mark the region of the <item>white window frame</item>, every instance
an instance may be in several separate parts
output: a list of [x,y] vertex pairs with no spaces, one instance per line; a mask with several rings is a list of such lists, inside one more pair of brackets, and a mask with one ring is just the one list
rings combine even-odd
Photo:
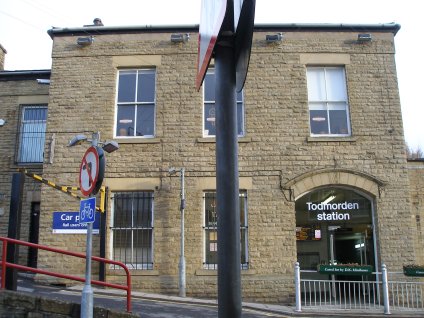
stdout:
[[[203,96],[202,119],[202,134],[204,138],[212,138],[216,137],[216,134],[209,134],[209,133],[205,126],[205,121],[215,122],[216,118],[215,113],[207,114],[205,110],[207,105],[215,105],[216,100],[206,100],[206,96],[205,92],[206,86],[206,77],[211,76],[215,76],[215,72],[214,68],[209,68],[206,73],[204,82],[203,87]],[[244,89],[242,92],[237,94],[236,98],[237,100],[237,116],[239,113],[238,108],[241,107],[241,119],[240,117],[242,127],[241,128],[241,132],[239,132],[239,127],[237,127],[238,137],[243,137],[246,135],[245,114]],[[239,122],[239,118],[237,118],[237,123]],[[209,115],[209,117],[205,116]]]
[[[156,133],[156,95],[157,87],[156,83],[157,79],[157,72],[156,68],[152,67],[153,68],[145,68],[123,69],[118,70],[117,76],[116,93],[115,109],[114,130],[114,138],[154,138]],[[134,118],[132,118],[133,122],[134,130],[136,129],[137,125],[137,111],[139,107],[143,107],[143,105],[153,105],[154,109],[153,114],[153,134],[137,135],[135,130],[134,135],[126,134],[128,135],[120,134],[118,131],[118,113],[119,107],[131,106],[135,106],[135,111]],[[119,96],[119,80],[121,72],[132,72],[130,71],[136,72],[135,90],[135,94],[134,101],[130,102],[119,102],[118,98]],[[153,73],[155,78],[154,89],[153,96],[154,94],[154,100],[149,102],[137,101],[138,91],[138,81],[140,73],[147,73],[145,74]]]
[[[350,111],[348,101],[347,83],[345,69],[343,66],[307,66],[308,90],[308,99],[310,135],[313,137],[342,137],[351,136]],[[338,99],[333,99],[329,97],[332,88],[329,77],[327,74],[330,70],[334,70],[341,71],[342,73],[343,82],[339,85],[343,90],[338,92],[338,95],[343,97]],[[326,113],[325,117],[316,116],[316,121],[326,121],[326,132],[320,133],[313,133],[312,121],[315,119],[311,117],[311,111],[321,111]],[[332,127],[331,118],[331,111],[335,111],[338,110],[342,110],[345,112],[346,120],[337,131]],[[309,73],[310,71],[322,71],[324,80],[318,83],[314,82],[310,79]],[[312,88],[313,85],[321,87],[325,96],[319,99],[315,99],[311,97],[313,89]]]

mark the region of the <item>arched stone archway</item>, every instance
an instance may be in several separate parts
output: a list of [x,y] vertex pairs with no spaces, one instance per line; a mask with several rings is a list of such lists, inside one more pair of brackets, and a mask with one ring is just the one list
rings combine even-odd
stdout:
[[342,185],[357,189],[374,197],[378,198],[384,195],[384,187],[386,182],[366,173],[357,170],[334,168],[330,168],[328,169],[323,169],[315,170],[305,173],[294,178],[282,185],[285,196],[289,201],[293,201],[300,196],[314,189],[325,186],[338,185]]

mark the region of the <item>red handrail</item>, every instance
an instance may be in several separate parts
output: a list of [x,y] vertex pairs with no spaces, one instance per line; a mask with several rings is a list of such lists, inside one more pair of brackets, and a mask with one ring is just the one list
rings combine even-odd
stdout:
[[[86,259],[86,255],[82,253],[78,253],[59,249],[46,246],[4,237],[0,237],[0,240],[3,242],[1,268],[2,269],[1,276],[1,288],[5,289],[6,268],[13,268],[56,277],[83,282],[85,282],[85,278],[54,272],[44,270],[21,265],[7,262],[6,258],[7,252],[7,244],[9,243],[21,245],[58,253]],[[92,256],[92,260],[105,263],[116,265],[121,267],[125,270],[127,278],[127,282],[126,286],[95,280],[91,280],[92,285],[93,284],[124,290],[127,292],[127,311],[131,313],[131,278],[130,273],[126,265],[121,262],[106,259],[95,256]]]

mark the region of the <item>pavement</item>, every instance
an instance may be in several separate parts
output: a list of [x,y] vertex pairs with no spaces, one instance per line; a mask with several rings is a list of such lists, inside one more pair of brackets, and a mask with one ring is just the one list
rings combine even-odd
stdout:
[[[424,317],[424,309],[404,309],[400,310],[396,309],[390,309],[390,314],[384,314],[384,309],[382,306],[374,309],[344,309],[325,307],[304,308],[299,312],[295,311],[295,307],[291,306],[275,304],[269,304],[249,302],[242,302],[242,307],[244,308],[266,313],[275,314],[288,317],[353,317],[357,318],[364,317],[372,318],[376,317],[413,318]],[[156,294],[132,291],[131,295],[133,303],[139,299],[166,301],[176,303],[207,305],[218,305],[216,300],[174,296],[170,295]],[[93,294],[126,297],[126,292],[118,290],[105,289],[99,288],[93,288]],[[78,291],[82,291],[84,285],[78,285],[66,288],[67,290]]]

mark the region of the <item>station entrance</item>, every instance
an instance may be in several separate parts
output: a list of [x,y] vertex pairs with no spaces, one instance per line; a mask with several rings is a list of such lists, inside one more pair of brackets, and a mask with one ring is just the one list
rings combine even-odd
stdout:
[[[308,193],[297,199],[295,204],[296,212],[296,225],[297,259],[302,270],[318,271],[310,278],[321,279],[329,278],[317,270],[320,265],[339,265],[354,266],[371,265],[374,272],[376,268],[376,248],[373,218],[373,207],[372,200],[352,189],[336,187],[326,187],[317,189]],[[342,279],[360,280],[364,279],[363,275],[348,277],[344,275]],[[368,275],[367,279],[372,278]]]

